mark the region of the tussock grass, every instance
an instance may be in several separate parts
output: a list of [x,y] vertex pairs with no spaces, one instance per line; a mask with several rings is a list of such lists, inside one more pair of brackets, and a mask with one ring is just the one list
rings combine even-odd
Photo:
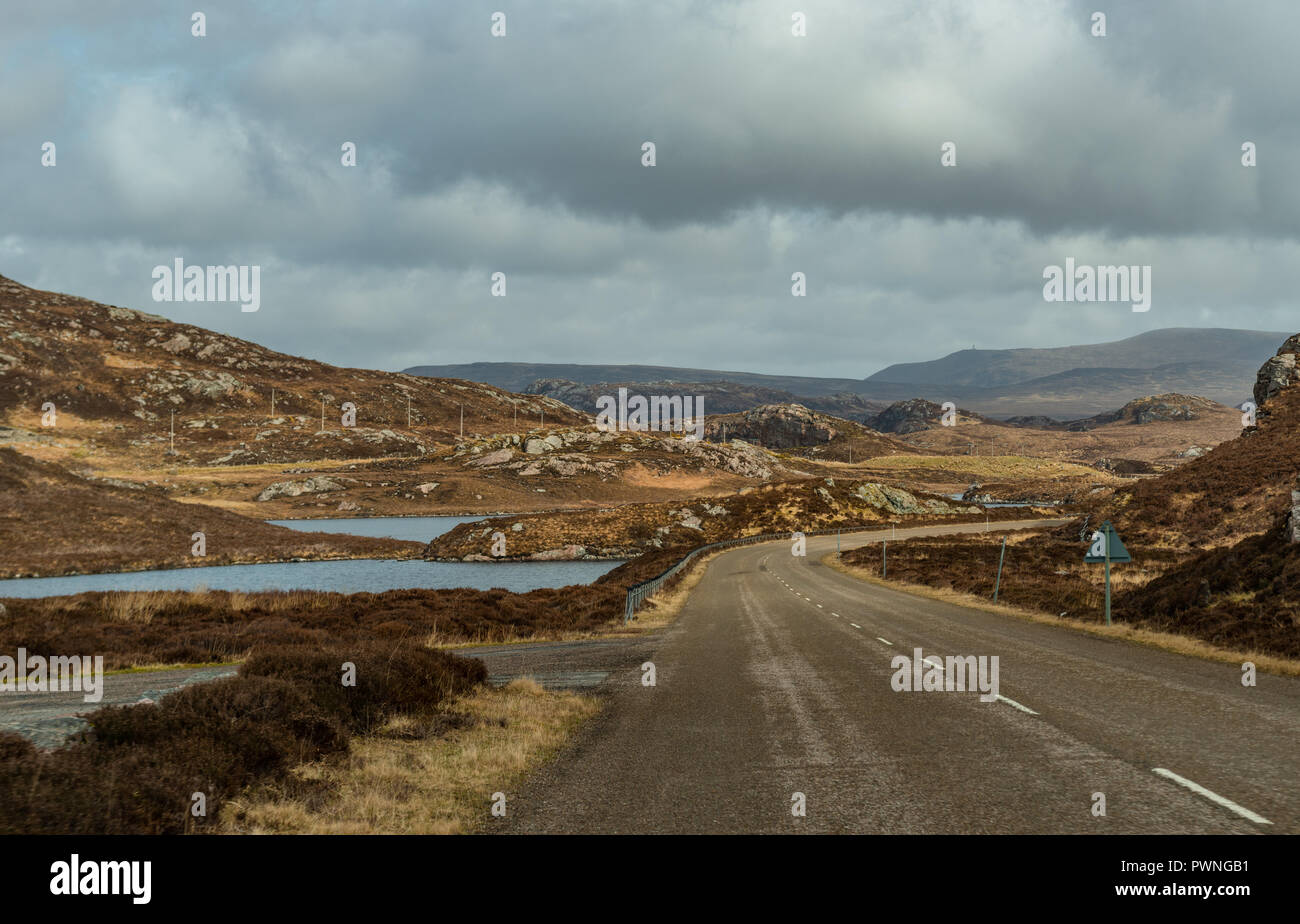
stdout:
[[103,607],[106,617],[110,622],[119,623],[148,625],[152,623],[154,617],[168,605],[175,605],[182,594],[144,591],[109,592],[105,597]]
[[504,792],[509,814],[513,792],[526,773],[552,757],[576,728],[600,710],[597,698],[568,692],[547,692],[531,678],[520,678],[499,689],[483,687],[450,703],[436,722],[415,714],[392,718],[378,734],[352,740],[350,752],[340,760],[311,762],[294,769],[297,786],[266,788],[228,806],[219,821],[225,833],[370,834],[447,834],[479,832],[498,820],[491,815],[493,793]]

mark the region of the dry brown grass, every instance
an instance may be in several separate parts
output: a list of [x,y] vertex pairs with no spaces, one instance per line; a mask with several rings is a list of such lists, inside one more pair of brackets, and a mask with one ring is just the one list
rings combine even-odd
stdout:
[[[186,591],[113,591],[106,594],[104,608],[110,622],[150,624],[156,614],[168,608],[190,605],[203,604],[209,591],[205,584]],[[328,606],[329,600],[321,594],[302,590],[286,591],[267,591],[255,593],[232,591],[228,593],[228,606],[231,612],[240,613],[255,609],[273,613],[294,613],[320,610]]]
[[151,624],[155,615],[168,605],[174,605],[185,594],[178,592],[125,591],[112,592],[105,597],[104,610],[110,622],[118,623],[132,623],[146,625]]
[[441,734],[431,733],[428,721],[406,715],[389,722],[379,735],[353,739],[350,753],[340,760],[319,762],[297,768],[294,773],[307,795],[267,792],[250,795],[221,816],[221,830],[226,833],[367,834],[468,834],[490,825],[493,793],[504,792],[508,814],[511,796],[524,775],[552,757],[581,723],[596,714],[601,706],[595,698],[574,693],[545,691],[534,681],[525,677],[500,688],[484,688],[449,705],[444,713],[456,727]]
[[956,455],[899,455],[874,457],[864,461],[866,466],[873,469],[906,470],[932,469],[978,475],[986,479],[998,478],[1059,477],[1080,477],[1100,480],[1104,476],[1093,468],[1073,463],[1018,455],[978,456]]
[[1226,649],[1192,637],[1138,627],[1127,623],[1114,623],[1110,626],[1069,617],[1061,617],[1034,610],[992,603],[982,597],[946,589],[882,579],[873,571],[844,564],[832,553],[822,559],[823,563],[849,576],[873,584],[931,599],[1033,622],[1045,624],[1108,638],[1121,639],[1175,653],[1238,666],[1244,661],[1252,661],[1260,671],[1287,676],[1300,676],[1300,660],[1249,650]]

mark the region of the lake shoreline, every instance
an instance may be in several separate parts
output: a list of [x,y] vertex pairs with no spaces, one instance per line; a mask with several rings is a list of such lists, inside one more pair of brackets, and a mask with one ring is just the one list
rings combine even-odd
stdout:
[[[436,562],[422,558],[429,539],[475,519],[456,517],[352,517],[348,523],[331,522],[331,528],[352,528],[352,533],[319,533],[292,526],[282,527],[308,540],[316,536],[364,543],[355,554],[339,554],[337,541],[316,556],[290,555],[285,557],[173,562],[120,569],[17,576],[0,580],[0,599],[38,599],[94,592],[194,591],[204,589],[248,593],[287,590],[345,593],[451,589],[484,590],[499,588],[515,592],[592,582],[625,558],[532,560],[520,559]],[[278,526],[284,521],[265,521],[266,525]]]

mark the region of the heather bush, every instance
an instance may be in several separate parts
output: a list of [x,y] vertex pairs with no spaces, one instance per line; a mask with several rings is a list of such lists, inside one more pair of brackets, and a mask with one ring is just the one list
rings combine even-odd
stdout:
[[[208,819],[249,785],[285,779],[292,767],[346,751],[350,735],[368,733],[395,714],[433,711],[449,697],[468,690],[487,679],[482,663],[411,645],[373,645],[269,647],[248,660],[237,676],[183,688],[156,703],[104,707],[89,714],[87,728],[63,748],[42,752],[17,735],[0,734],[0,833],[179,833],[202,829],[205,821],[190,814],[194,792],[204,794]],[[346,660],[356,665],[356,686],[343,686],[341,667]]]

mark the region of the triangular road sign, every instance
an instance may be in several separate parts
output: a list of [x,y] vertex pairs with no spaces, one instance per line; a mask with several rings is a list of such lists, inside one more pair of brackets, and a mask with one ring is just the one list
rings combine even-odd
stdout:
[[1102,525],[1101,529],[1093,533],[1090,547],[1085,556],[1085,563],[1104,563],[1107,559],[1107,546],[1109,546],[1109,562],[1114,563],[1132,562],[1132,557],[1122,542],[1117,532],[1109,521],[1105,521]]

